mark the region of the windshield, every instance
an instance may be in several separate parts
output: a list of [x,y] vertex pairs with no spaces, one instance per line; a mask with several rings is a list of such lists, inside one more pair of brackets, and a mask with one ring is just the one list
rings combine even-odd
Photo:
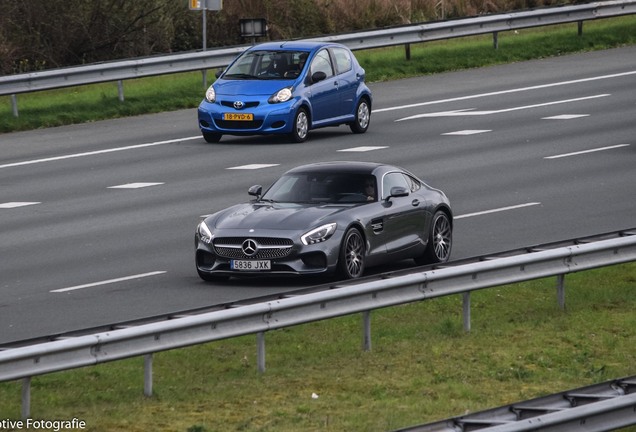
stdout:
[[298,77],[302,71],[309,53],[305,51],[282,51],[258,50],[256,51],[248,51],[239,57],[239,59],[230,66],[223,76],[223,79],[293,79]]
[[313,204],[330,203],[348,204],[355,203],[372,202],[377,200],[375,176],[370,175],[339,173],[297,173],[284,176],[274,183],[261,199],[267,201],[291,203],[309,203]]

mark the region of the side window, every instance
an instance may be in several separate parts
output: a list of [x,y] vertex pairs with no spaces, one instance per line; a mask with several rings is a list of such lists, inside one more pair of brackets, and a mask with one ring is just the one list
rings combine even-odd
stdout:
[[332,66],[328,51],[326,49],[321,51],[316,55],[311,64],[311,69],[310,71],[312,75],[316,72],[320,71],[325,73],[328,78],[334,75]]
[[390,195],[391,188],[398,186],[399,187],[406,188],[407,190],[411,190],[408,182],[404,175],[400,173],[394,172],[385,175],[383,179],[383,193],[382,198],[385,199]]
[[337,72],[339,74],[346,72],[352,69],[352,62],[350,54],[346,49],[340,48],[333,48],[332,50],[335,59]]
[[421,187],[421,185],[419,181],[414,178],[410,176],[406,175],[405,177],[409,186],[411,192],[414,192],[420,189]]

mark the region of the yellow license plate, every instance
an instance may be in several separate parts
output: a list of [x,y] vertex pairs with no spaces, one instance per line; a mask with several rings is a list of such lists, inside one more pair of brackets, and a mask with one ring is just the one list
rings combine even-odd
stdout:
[[224,117],[223,115],[224,120],[235,121],[253,121],[253,114],[251,113],[224,113]]

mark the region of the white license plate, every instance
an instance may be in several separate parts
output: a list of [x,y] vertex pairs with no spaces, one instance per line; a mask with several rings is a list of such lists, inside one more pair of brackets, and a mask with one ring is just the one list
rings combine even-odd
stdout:
[[231,260],[231,270],[248,271],[264,271],[271,270],[271,260]]

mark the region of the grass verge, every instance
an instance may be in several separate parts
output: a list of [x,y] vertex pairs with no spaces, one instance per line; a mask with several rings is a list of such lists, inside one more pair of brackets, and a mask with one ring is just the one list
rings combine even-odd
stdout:
[[[585,22],[583,36],[578,36],[576,24],[562,25],[499,34],[499,48],[494,50],[491,35],[472,37],[411,45],[411,60],[406,60],[404,46],[381,49],[359,51],[355,54],[367,72],[367,80],[371,82],[396,79],[526,60],[585,51],[611,48],[636,43],[636,16]],[[194,72],[124,81],[125,101],[119,102],[117,83],[107,83],[17,95],[19,117],[13,116],[10,96],[0,97],[0,133],[49,127],[196,107],[203,96],[204,90],[202,73]],[[212,70],[208,75],[208,80],[214,76]]]
[[[372,316],[372,352],[361,351],[361,317],[354,315],[266,333],[267,364],[265,374],[257,373],[255,336],[240,337],[154,355],[154,397],[143,397],[143,360],[138,358],[34,378],[32,384],[32,416],[38,419],[84,419],[90,431],[175,431],[194,432],[225,431],[385,431],[446,418],[634,374],[636,335],[636,262],[569,275],[566,279],[567,304],[565,312],[557,306],[555,277],[478,291],[472,294],[472,332],[463,332],[461,296],[457,295],[373,311]],[[20,411],[20,382],[0,383],[0,418],[18,418]]]

